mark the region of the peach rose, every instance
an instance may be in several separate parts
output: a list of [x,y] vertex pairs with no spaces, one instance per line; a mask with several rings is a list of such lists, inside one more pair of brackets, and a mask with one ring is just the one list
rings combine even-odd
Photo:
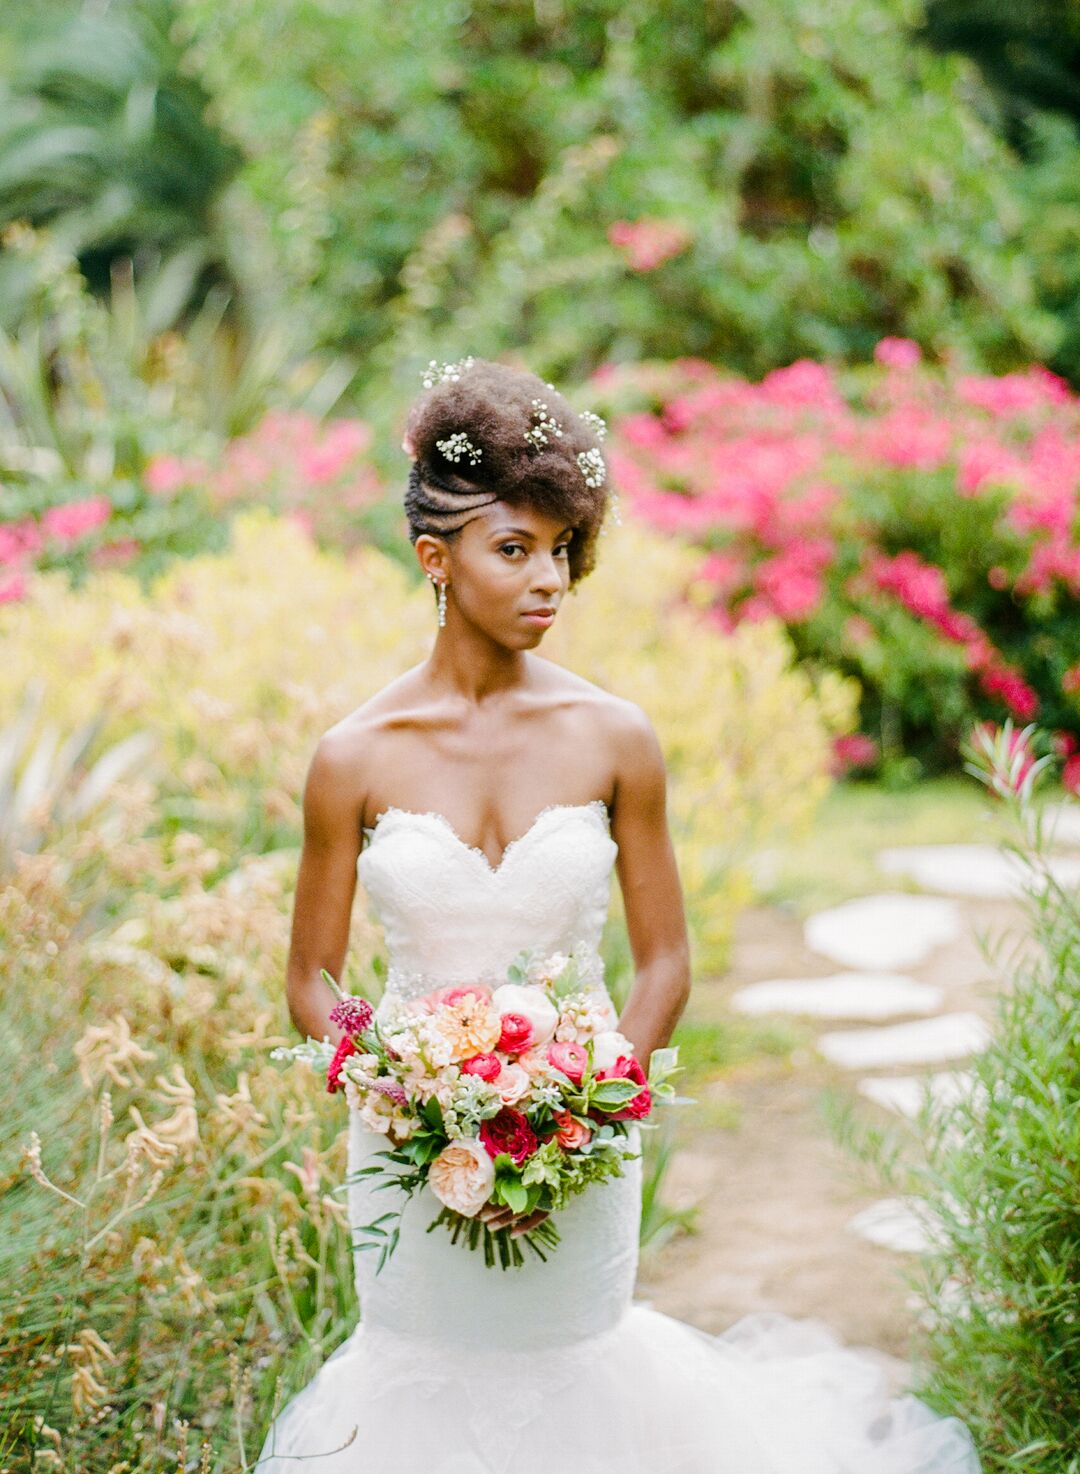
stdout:
[[463,1138],[449,1143],[432,1162],[429,1172],[428,1182],[435,1196],[451,1210],[468,1217],[474,1217],[488,1200],[494,1184],[495,1175],[492,1157],[477,1139]]
[[559,1128],[555,1135],[556,1142],[563,1150],[570,1151],[577,1149],[584,1145],[591,1139],[592,1131],[569,1112],[556,1112],[553,1117]]

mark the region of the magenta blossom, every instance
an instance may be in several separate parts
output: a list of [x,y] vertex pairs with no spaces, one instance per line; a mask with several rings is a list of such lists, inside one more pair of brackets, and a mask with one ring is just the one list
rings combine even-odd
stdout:
[[375,1013],[370,1003],[361,998],[353,996],[345,996],[330,1010],[329,1019],[341,1028],[349,1036],[356,1037],[369,1028]]

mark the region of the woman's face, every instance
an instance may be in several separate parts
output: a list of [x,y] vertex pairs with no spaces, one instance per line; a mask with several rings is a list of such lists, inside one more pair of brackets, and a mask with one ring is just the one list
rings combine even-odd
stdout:
[[481,509],[448,544],[431,538],[442,556],[425,562],[425,568],[447,582],[447,621],[462,617],[508,648],[530,648],[538,644],[570,585],[569,550],[574,528],[530,507],[494,501]]

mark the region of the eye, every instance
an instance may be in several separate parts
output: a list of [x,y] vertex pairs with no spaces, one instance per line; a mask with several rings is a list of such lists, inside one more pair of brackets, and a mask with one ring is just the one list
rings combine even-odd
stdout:
[[567,554],[570,546],[570,539],[556,546],[554,550],[556,553]]
[[507,549],[520,549],[524,551],[522,543],[508,542],[499,546],[499,551],[505,553]]

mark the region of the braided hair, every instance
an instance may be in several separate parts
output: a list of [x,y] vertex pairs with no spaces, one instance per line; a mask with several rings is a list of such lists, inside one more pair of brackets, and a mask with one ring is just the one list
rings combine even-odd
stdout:
[[588,412],[580,415],[560,393],[531,373],[488,360],[468,358],[456,364],[431,365],[425,376],[425,390],[413,404],[406,421],[406,442],[413,459],[404,501],[412,543],[424,532],[450,540],[488,504],[500,500],[512,505],[527,505],[575,528],[568,550],[571,587],[595,566],[597,537],[610,501],[602,449],[603,421]]

